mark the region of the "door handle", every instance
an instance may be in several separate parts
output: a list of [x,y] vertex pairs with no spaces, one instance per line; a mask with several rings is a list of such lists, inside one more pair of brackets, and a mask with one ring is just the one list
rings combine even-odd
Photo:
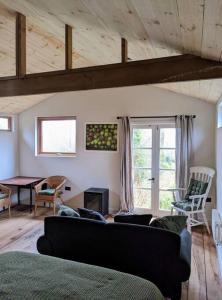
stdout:
[[151,178],[147,180],[151,181],[154,181],[156,179],[154,178]]

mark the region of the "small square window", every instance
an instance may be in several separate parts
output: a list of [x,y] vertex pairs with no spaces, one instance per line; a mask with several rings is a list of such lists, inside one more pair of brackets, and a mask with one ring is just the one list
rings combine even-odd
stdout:
[[12,118],[10,117],[1,116],[0,119],[0,130],[7,131],[11,131],[12,129]]
[[75,156],[76,152],[76,117],[37,117],[37,142],[36,149],[37,155],[58,156]]

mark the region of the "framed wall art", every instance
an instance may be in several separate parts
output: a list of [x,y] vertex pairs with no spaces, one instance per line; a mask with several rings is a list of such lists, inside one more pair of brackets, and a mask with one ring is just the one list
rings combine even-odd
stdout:
[[118,149],[118,124],[116,123],[88,123],[86,124],[85,133],[85,138],[86,150],[107,151],[117,151]]

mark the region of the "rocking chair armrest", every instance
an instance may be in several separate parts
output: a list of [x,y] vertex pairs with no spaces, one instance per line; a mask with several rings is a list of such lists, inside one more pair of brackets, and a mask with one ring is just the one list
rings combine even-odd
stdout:
[[[199,209],[201,203],[201,199],[206,196],[208,195],[206,194],[202,194],[200,195],[195,195],[189,196],[189,199],[192,200],[192,208],[195,204],[198,208]],[[196,202],[195,203],[195,199],[200,199]]]
[[193,195],[189,196],[189,199],[192,200],[205,197],[206,196],[208,195],[204,194],[201,194],[199,195]]

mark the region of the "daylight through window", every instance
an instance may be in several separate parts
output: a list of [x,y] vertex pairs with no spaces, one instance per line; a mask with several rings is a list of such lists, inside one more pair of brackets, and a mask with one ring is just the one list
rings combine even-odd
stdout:
[[0,130],[11,131],[12,127],[11,129],[12,125],[11,127],[12,122],[11,121],[11,117],[7,117],[3,116],[5,117],[0,117]]
[[37,154],[39,155],[44,154],[48,155],[57,156],[61,155],[64,156],[72,156],[76,154],[76,117],[38,117],[37,120]]

